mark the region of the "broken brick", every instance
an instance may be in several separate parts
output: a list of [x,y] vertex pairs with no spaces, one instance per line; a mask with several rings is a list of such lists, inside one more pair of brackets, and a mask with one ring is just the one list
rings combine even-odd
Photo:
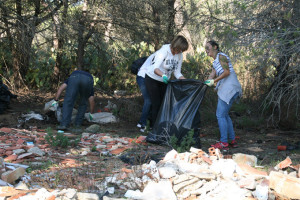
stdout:
[[6,162],[9,162],[17,160],[18,155],[9,155],[8,157],[4,158],[5,163]]
[[25,141],[21,139],[18,139],[16,143],[19,144],[23,144]]
[[6,151],[5,154],[6,155],[8,156],[13,154],[13,151]]
[[279,169],[283,169],[290,166],[292,163],[291,159],[288,157],[287,158],[278,164],[277,166]]
[[261,171],[256,169],[252,167],[247,164],[241,163],[238,164],[238,165],[246,174],[251,175],[266,176],[268,175],[267,172]]
[[2,127],[0,130],[0,132],[9,133],[12,131],[12,130],[13,129],[9,128]]
[[128,149],[124,147],[125,148],[119,148],[111,151],[110,153],[111,153],[116,155],[121,153],[126,150]]

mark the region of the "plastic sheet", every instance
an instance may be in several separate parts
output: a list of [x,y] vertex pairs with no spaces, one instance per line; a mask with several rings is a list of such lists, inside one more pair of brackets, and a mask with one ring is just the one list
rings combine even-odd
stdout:
[[163,102],[162,104],[152,131],[150,134],[154,136],[157,140],[164,141],[168,141],[172,135],[175,135],[179,141],[192,129],[197,130],[200,125],[200,107],[201,103],[206,91],[207,87],[204,83],[198,80],[190,79],[185,79],[183,80],[178,80],[170,81],[167,87]]

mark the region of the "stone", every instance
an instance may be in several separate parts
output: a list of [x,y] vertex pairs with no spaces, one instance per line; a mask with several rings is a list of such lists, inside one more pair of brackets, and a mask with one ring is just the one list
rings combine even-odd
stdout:
[[166,180],[162,180],[157,183],[152,181],[148,183],[143,191],[142,195],[142,199],[145,200],[164,199],[173,200],[177,200],[177,198],[173,190],[172,189],[172,185],[170,181]]
[[21,167],[18,168],[13,171],[8,171],[2,174],[1,177],[2,180],[7,182],[11,184],[12,184],[18,179],[25,174],[25,169]]
[[124,193],[124,197],[125,197],[129,199],[142,199],[143,193],[139,190],[134,190],[136,191],[132,190],[127,190],[125,194]]
[[185,187],[198,181],[200,180],[197,178],[192,178],[188,180],[180,183],[176,185],[173,186],[174,193],[175,192],[177,192],[181,189]]
[[236,153],[235,155],[234,153],[232,158],[236,163],[240,164],[240,163],[244,164],[248,164],[249,166],[253,166],[253,167],[257,165],[257,160],[256,156],[252,155],[249,155],[240,153]]
[[23,158],[32,156],[33,153],[25,153],[20,155],[19,155],[17,159],[22,159]]
[[96,133],[100,131],[101,127],[99,126],[100,125],[94,124],[85,129],[86,132],[91,133]]
[[167,161],[165,162],[170,161],[176,159],[178,155],[178,152],[177,151],[173,149],[174,150],[169,151],[165,156],[163,160],[163,161]]
[[17,155],[25,152],[25,150],[23,149],[15,149],[17,150],[13,150],[13,153]]
[[161,178],[163,178],[167,179],[175,176],[176,174],[176,170],[174,168],[170,167],[161,167],[157,169],[159,170],[159,173]]
[[28,153],[32,153],[39,156],[44,156],[45,154],[46,153],[37,147],[32,147],[34,148],[30,148],[28,151]]
[[196,177],[200,179],[202,179],[209,180],[209,181],[216,178],[216,175],[212,173],[207,173],[200,172],[196,173],[190,173],[189,175]]
[[247,178],[242,178],[238,181],[238,185],[242,188],[251,189],[249,190],[254,190],[256,187],[256,182],[254,177],[245,177]]

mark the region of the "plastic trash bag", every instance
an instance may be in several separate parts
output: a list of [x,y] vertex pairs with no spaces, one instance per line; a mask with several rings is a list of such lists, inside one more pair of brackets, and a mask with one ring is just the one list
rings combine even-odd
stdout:
[[[55,112],[55,115],[58,122],[61,122],[62,118],[62,107],[59,106],[59,108],[58,106]],[[72,113],[71,122],[74,123],[76,118],[77,112],[78,112],[77,109],[73,108]]]
[[200,125],[200,107],[201,103],[206,91],[207,87],[203,82],[197,80],[191,79],[186,79],[182,80],[174,80],[169,82],[162,104],[152,131],[148,135],[147,139],[152,137],[152,143],[156,139],[158,143],[169,141],[171,136],[175,135],[179,141],[192,129],[194,129],[194,137],[198,136],[197,135],[197,131]]
[[89,122],[93,122],[102,124],[109,123],[117,122],[117,119],[112,113],[108,112],[101,112],[97,113],[89,114],[91,113],[85,113],[85,119],[89,121]]
[[57,101],[53,100],[50,101],[46,103],[45,102],[44,111],[50,111],[48,110],[52,111],[56,111],[58,107],[59,106]]

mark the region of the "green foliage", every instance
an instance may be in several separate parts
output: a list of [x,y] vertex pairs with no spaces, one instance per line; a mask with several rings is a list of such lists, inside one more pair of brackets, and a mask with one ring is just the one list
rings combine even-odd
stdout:
[[91,150],[92,152],[96,152],[97,150],[96,146],[93,146]]
[[178,141],[178,138],[174,135],[170,137],[170,144],[174,150],[175,148],[175,150],[180,153],[184,152],[189,151],[189,150],[194,143],[195,145],[195,141],[193,137],[194,133],[194,131],[192,128],[182,139],[181,141]]
[[80,140],[80,138],[78,138],[72,141],[69,141],[68,137],[64,136],[64,134],[62,133],[56,132],[58,133],[53,133],[53,130],[51,128],[47,128],[46,130],[47,134],[45,137],[45,139],[50,145],[54,147],[58,147],[67,148],[69,146],[77,146]]
[[207,57],[205,52],[200,52],[202,53],[196,53],[195,55],[191,56],[192,55],[187,55],[187,57],[186,61],[183,62],[182,67],[182,72],[186,78],[196,79],[200,80],[204,80],[206,76],[211,69],[211,62],[209,57]]

